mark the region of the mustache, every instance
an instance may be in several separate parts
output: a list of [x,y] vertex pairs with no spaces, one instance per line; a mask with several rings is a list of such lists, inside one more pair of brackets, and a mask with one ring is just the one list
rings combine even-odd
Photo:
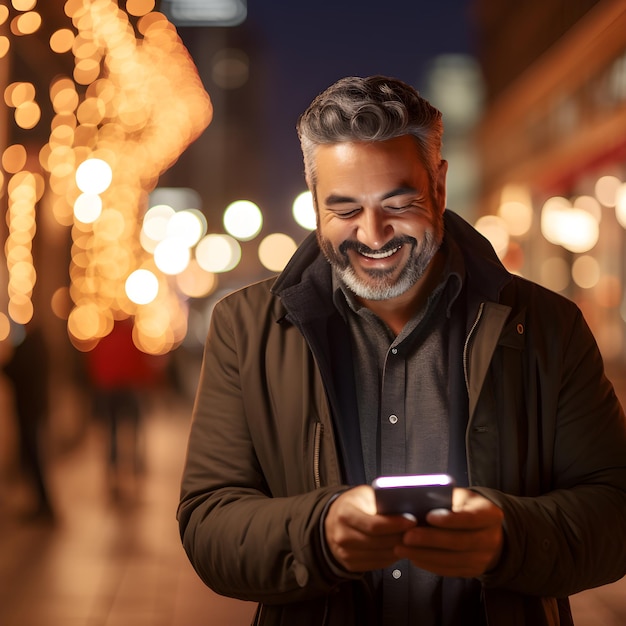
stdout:
[[373,249],[355,240],[346,240],[339,245],[338,250],[339,253],[345,256],[350,249],[360,254],[365,254],[386,253],[391,251],[404,245],[417,246],[417,241],[415,238],[408,236],[403,236],[401,237],[396,237],[387,242],[385,245],[378,249]]

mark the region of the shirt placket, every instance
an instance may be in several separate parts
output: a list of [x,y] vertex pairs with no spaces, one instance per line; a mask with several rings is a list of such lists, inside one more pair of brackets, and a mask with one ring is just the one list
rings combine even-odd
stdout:
[[[381,391],[380,436],[380,449],[379,471],[380,475],[398,475],[406,472],[406,430],[407,432],[405,405],[406,391],[406,361],[399,346],[392,345],[387,353],[383,370]],[[409,588],[408,561],[399,561],[383,571],[383,623],[403,626],[409,622],[407,613]]]

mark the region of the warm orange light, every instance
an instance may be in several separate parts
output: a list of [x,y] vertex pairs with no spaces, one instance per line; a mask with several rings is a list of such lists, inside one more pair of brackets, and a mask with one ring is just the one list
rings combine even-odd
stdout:
[[[53,112],[48,143],[38,151],[38,160],[47,178],[23,171],[28,159],[24,146],[9,146],[2,155],[2,169],[10,174],[7,219],[9,230],[5,250],[9,275],[9,311],[14,320],[26,320],[32,312],[30,297],[37,276],[31,255],[37,204],[45,187],[49,194],[46,207],[58,222],[71,229],[70,286],[54,293],[51,304],[56,315],[66,320],[71,342],[80,349],[88,349],[111,328],[113,319],[135,316],[135,342],[147,352],[160,353],[169,351],[184,339],[187,328],[185,299],[207,293],[216,279],[196,267],[188,272],[179,284],[157,268],[153,253],[140,246],[140,233],[148,197],[161,175],[212,120],[212,106],[195,66],[173,26],[163,14],[154,11],[156,0],[127,0],[122,8],[117,0],[65,0],[62,7],[71,24],[52,33],[48,43],[54,54],[73,54],[74,68],[72,76],[53,79],[48,92]],[[15,122],[24,129],[34,128],[42,119],[33,84],[15,82],[4,91],[5,103],[14,110]],[[34,0],[11,0],[19,15],[10,22],[13,35],[24,36],[36,32],[42,24]],[[154,275],[158,288],[153,302],[132,302],[125,290],[125,281],[138,269]],[[101,161],[109,166],[108,184],[84,190],[83,167]],[[11,41],[0,39],[0,57],[7,52]],[[0,23],[11,18],[6,7],[0,7]],[[97,177],[88,184],[101,182]]]
[[68,52],[72,49],[75,37],[73,31],[69,29],[59,29],[52,34],[49,44],[52,51],[56,53],[61,54]]
[[34,11],[30,11],[14,18],[11,23],[11,30],[14,35],[19,36],[30,35],[36,32],[41,27],[42,19],[40,14]]
[[98,98],[88,98],[80,104],[77,110],[77,119],[80,124],[88,124],[95,125],[99,124],[103,121],[106,111],[104,102]]
[[95,60],[99,61],[102,55],[100,46],[92,39],[79,34],[78,36],[74,37],[71,49],[76,59],[87,59],[91,58]]
[[53,293],[51,301],[51,308],[54,314],[61,319],[67,320],[69,316],[72,307],[72,303],[69,294],[69,289],[66,287],[60,287]]
[[11,298],[8,304],[8,312],[10,317],[18,324],[27,324],[32,319],[34,310],[32,302],[29,297],[24,296],[19,298],[15,297]]
[[127,0],[126,5],[126,10],[130,15],[137,16],[141,16],[145,15],[150,12],[155,8],[155,0]]
[[16,123],[19,127],[27,130],[35,127],[41,119],[41,110],[37,102],[27,102],[18,106],[15,112],[14,118]]
[[25,147],[19,144],[15,144],[10,146],[3,151],[1,162],[4,170],[9,173],[16,173],[23,169],[26,163],[27,155]]
[[97,79],[100,73],[100,62],[92,58],[84,58],[86,59],[81,59],[76,62],[73,75],[76,82],[81,85],[87,85]]
[[[0,36],[0,58],[4,58],[7,54],[10,49],[10,41],[7,36],[1,35]],[[0,9],[2,8],[1,6]]]
[[11,3],[14,9],[18,11],[25,12],[34,9],[37,3],[37,0],[11,0]]
[[54,110],[58,113],[71,113],[75,111],[79,103],[79,97],[73,84],[69,87],[61,89],[53,94],[51,91],[51,100]]
[[74,127],[64,123],[60,123],[55,126],[53,121],[53,125],[49,139],[49,147],[56,147],[60,146],[69,147],[72,145],[75,136]]
[[13,107],[17,107],[23,104],[34,100],[36,94],[34,85],[29,82],[15,82],[7,87],[4,94],[6,105]]

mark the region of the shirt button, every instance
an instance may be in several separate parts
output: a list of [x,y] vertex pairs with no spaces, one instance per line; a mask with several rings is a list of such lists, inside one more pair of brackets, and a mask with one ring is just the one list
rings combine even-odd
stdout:
[[392,577],[397,580],[397,579],[401,578],[402,574],[402,572],[398,569],[394,569],[392,572]]
[[393,414],[389,416],[389,422],[392,424],[396,424],[398,421],[398,417],[394,414]]
[[391,350],[392,354],[396,355],[398,353],[398,349],[396,348],[392,348]]

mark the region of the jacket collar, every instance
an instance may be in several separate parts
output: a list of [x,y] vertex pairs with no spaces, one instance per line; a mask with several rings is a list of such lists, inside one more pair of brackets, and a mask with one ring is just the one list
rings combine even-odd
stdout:
[[459,215],[447,209],[444,214],[445,237],[449,237],[456,242],[462,253],[465,266],[467,280],[471,283],[472,289],[485,300],[499,301],[501,290],[511,281],[512,276],[502,264],[490,242]]
[[271,287],[271,292],[279,297],[284,308],[277,310],[277,316],[278,320],[285,317],[291,321],[309,322],[321,318],[327,317],[336,310],[332,300],[332,276],[331,267],[323,255],[318,245],[315,232],[308,235],[298,248],[284,269]]

